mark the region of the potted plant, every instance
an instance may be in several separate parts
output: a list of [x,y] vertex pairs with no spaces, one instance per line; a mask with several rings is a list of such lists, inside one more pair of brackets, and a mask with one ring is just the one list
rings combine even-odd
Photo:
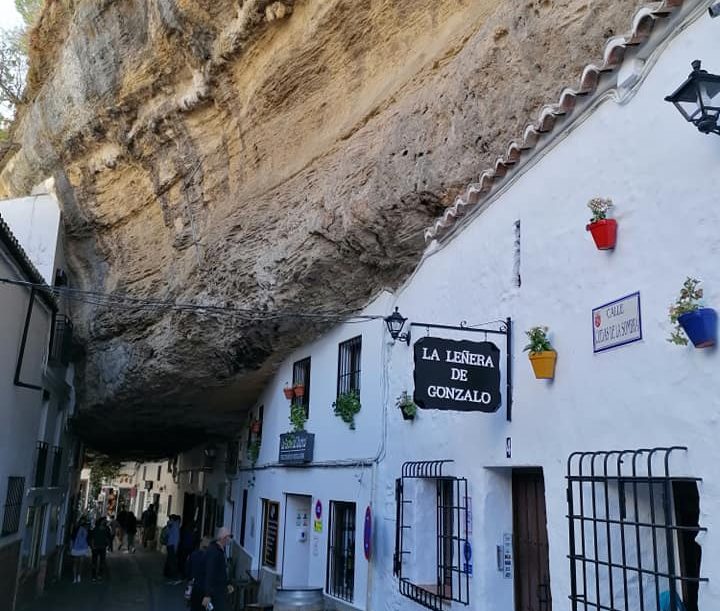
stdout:
[[252,433],[256,434],[260,433],[262,425],[261,421],[257,419],[253,419],[251,422],[250,427]]
[[417,406],[407,392],[403,391],[396,401],[396,406],[400,409],[404,419],[413,421],[417,413]]
[[348,424],[351,430],[355,429],[354,416],[360,411],[361,407],[359,394],[357,390],[351,390],[339,395],[333,405],[335,415],[341,418],[344,422]]
[[611,199],[597,197],[590,200],[587,205],[592,213],[592,217],[590,221],[586,226],[586,230],[590,232],[596,245],[599,250],[611,250],[615,248],[617,235],[617,221],[614,219],[608,219],[607,215],[613,204]]
[[297,403],[291,404],[289,419],[293,427],[293,432],[296,433],[301,432],[305,430],[305,423],[307,420],[306,411],[304,405]]
[[287,400],[292,400],[295,395],[294,394],[294,389],[287,381],[283,390],[284,395]]
[[547,336],[548,328],[544,327],[536,326],[525,332],[530,342],[525,346],[524,351],[529,351],[529,357],[536,379],[553,379],[557,357],[557,353],[552,347],[550,342]]
[[700,281],[695,278],[687,277],[676,301],[669,309],[670,321],[676,326],[667,341],[680,345],[687,345],[688,337],[696,348],[703,348],[715,346],[717,338],[717,315],[715,310],[711,308],[701,307],[700,302],[703,296],[703,289],[699,287]]
[[247,453],[247,457],[250,462],[254,466],[258,460],[260,448],[261,443],[259,439],[255,439],[248,444]]
[[305,387],[304,383],[296,383],[293,388],[294,394],[294,396],[300,398],[304,396],[305,392]]

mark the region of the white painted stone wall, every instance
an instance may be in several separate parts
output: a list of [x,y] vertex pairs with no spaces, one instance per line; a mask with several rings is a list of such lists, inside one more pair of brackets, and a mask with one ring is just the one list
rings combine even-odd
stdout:
[[0,200],[0,213],[18,240],[22,245],[28,256],[48,284],[53,284],[56,266],[61,255],[61,242],[60,238],[61,226],[61,217],[59,205],[54,196],[48,193],[44,193],[27,197],[8,200]]
[[[633,98],[623,105],[607,100],[445,245],[434,245],[415,274],[398,293],[396,305],[409,320],[456,324],[464,320],[470,323],[513,317],[513,421],[506,423],[504,406],[495,414],[423,411],[412,425],[403,421],[397,410],[389,409],[388,453],[381,465],[377,505],[382,514],[375,522],[377,531],[373,599],[375,609],[419,609],[400,595],[391,571],[395,529],[393,487],[405,460],[454,459],[456,475],[468,477],[473,506],[474,573],[470,588],[470,610],[503,611],[513,608],[513,583],[496,570],[496,546],[512,528],[509,467],[542,466],[545,478],[553,610],[568,611],[570,590],[565,469],[571,451],[686,445],[689,452],[673,461],[675,473],[700,477],[701,524],[709,529],[698,538],[703,548],[701,574],[711,580],[700,588],[700,609],[714,609],[720,599],[720,485],[718,481],[718,351],[678,347],[666,341],[671,327],[666,314],[687,275],[703,279],[706,304],[720,310],[720,209],[718,205],[720,137],[701,135],[662,99],[688,76],[691,61],[699,57],[709,71],[720,74],[720,21],[703,16],[668,45]],[[597,355],[592,352],[591,308],[640,290],[644,340]],[[525,353],[524,331],[535,325],[548,325],[559,356],[554,382],[535,380]],[[614,252],[598,252],[585,228],[590,215],[585,203],[594,196],[612,197],[619,226],[618,246]],[[412,350],[400,343],[391,348],[389,400],[413,386]],[[513,285],[514,223],[521,220],[521,288]],[[512,458],[506,458],[506,437],[512,437]],[[439,333],[446,337],[474,337]]]
[[[282,574],[286,541],[296,536],[295,514],[291,510],[287,529],[285,523],[287,495],[306,495],[311,497],[313,511],[318,500],[322,503],[321,532],[315,531],[312,520],[307,544],[308,586],[325,587],[327,558],[330,501],[356,503],[355,573],[353,608],[366,609],[369,578],[369,563],[365,560],[363,548],[363,522],[366,508],[371,504],[374,476],[373,464],[383,453],[383,409],[388,381],[380,364],[383,352],[387,352],[385,324],[380,318],[366,322],[340,324],[322,338],[289,355],[261,396],[252,414],[257,418],[259,405],[264,405],[262,444],[256,468],[251,470],[247,460],[232,488],[235,511],[234,530],[235,542],[239,544],[243,488],[249,491],[244,551],[251,556],[251,567],[256,570],[261,566],[262,522],[262,499],[280,502],[280,521],[277,566],[275,573]],[[306,430],[315,434],[314,464],[304,468],[289,468],[278,465],[279,435],[290,431],[289,404],[282,391],[286,383],[292,382],[292,364],[309,356],[311,360],[310,405]],[[360,397],[361,410],[355,419],[356,429],[352,430],[334,414],[332,404],[337,394],[338,344],[362,334]],[[366,315],[386,316],[389,308],[389,294],[382,294],[365,311]],[[287,560],[288,566],[301,553],[291,540]],[[247,455],[247,430],[240,435],[242,457]],[[288,585],[297,585],[297,572],[291,568]]]

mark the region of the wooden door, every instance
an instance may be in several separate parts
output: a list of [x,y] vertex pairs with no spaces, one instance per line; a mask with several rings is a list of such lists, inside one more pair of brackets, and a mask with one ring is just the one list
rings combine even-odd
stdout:
[[551,611],[552,607],[549,573],[548,540],[547,535],[544,481],[542,470],[513,470],[513,535],[515,576],[515,611]]

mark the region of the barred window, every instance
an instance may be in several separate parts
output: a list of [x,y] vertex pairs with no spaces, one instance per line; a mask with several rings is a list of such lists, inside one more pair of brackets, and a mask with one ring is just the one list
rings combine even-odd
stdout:
[[700,576],[701,549],[694,538],[705,529],[699,525],[699,507],[698,478],[671,475],[672,456],[687,448],[673,447],[625,451],[578,452],[569,456],[567,479],[571,590],[570,598],[573,611],[597,611],[611,609],[618,611],[698,611],[698,594],[700,585],[708,580]]
[[311,359],[309,357],[302,360],[295,362],[293,366],[293,387],[299,384],[304,386],[304,390],[302,396],[297,396],[297,392],[293,399],[293,405],[303,405],[306,417],[309,417],[310,377]]
[[356,504],[352,503],[331,501],[330,506],[330,514],[326,584],[326,591],[330,595],[349,602],[353,602],[354,590]]
[[47,467],[48,443],[38,441],[36,448],[36,465],[34,483],[34,487],[39,488],[44,487]]
[[8,478],[8,483],[1,536],[4,536],[18,532],[20,523],[22,505],[25,486],[25,477],[8,477]]
[[362,341],[361,335],[339,344],[338,372],[337,391],[337,396],[352,391],[360,392],[361,355]]
[[53,459],[51,475],[51,486],[55,487],[59,485],[60,479],[62,460],[63,451],[61,447],[55,446],[53,449]]
[[[396,529],[394,563],[394,573],[399,579],[399,589],[401,594],[427,608],[437,611],[442,611],[450,601],[469,605],[469,568],[466,554],[469,550],[468,533],[467,480],[444,474],[443,469],[451,460],[407,462],[402,466],[402,477],[396,480]],[[428,527],[434,520],[435,528]]]

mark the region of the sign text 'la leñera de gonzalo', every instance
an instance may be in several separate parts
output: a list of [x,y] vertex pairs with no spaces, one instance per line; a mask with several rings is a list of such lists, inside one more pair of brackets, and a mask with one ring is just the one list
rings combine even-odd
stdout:
[[421,408],[428,409],[493,412],[498,410],[501,404],[499,360],[501,351],[491,342],[458,341],[433,337],[424,337],[414,343],[414,402]]

